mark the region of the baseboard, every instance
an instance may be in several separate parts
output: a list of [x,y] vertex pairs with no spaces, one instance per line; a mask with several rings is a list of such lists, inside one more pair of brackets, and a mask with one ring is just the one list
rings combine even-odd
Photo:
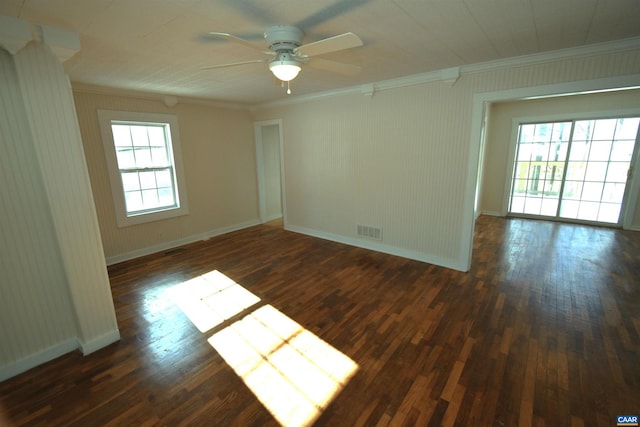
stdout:
[[499,217],[503,217],[506,216],[502,213],[498,211],[481,211],[480,215],[494,216]]
[[119,330],[115,329],[99,337],[93,339],[86,342],[80,342],[79,345],[80,349],[84,356],[86,356],[96,351],[116,342],[120,340]]
[[209,239],[213,237],[260,224],[259,219],[248,221],[230,226],[216,229],[210,231],[163,243],[143,248],[133,251],[105,258],[107,266],[159,252],[164,251],[195,242]]
[[466,271],[464,264],[458,260],[447,259],[433,256],[420,252],[397,247],[344,236],[296,226],[286,225],[286,230],[348,245],[396,256],[436,265],[460,271]]
[[63,355],[78,349],[79,346],[76,337],[70,338],[60,343],[35,353],[17,361],[11,363],[5,366],[0,367],[0,382],[12,377],[20,374]]

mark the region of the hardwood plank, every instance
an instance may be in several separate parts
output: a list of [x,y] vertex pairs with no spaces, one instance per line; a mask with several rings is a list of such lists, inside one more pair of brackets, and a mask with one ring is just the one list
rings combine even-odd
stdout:
[[[273,413],[207,340],[262,307],[271,306],[358,364],[355,374],[341,384],[315,422],[316,426],[456,425],[461,426],[613,426],[617,414],[637,413],[640,404],[640,232],[559,223],[481,216],[476,223],[472,268],[466,273],[288,232],[275,223],[253,227],[108,267],[122,341],[84,357],[76,351],[0,383],[0,424],[9,426],[164,425],[279,426]],[[172,289],[216,269],[259,298],[259,302],[237,312],[207,332],[200,332],[172,298]]]

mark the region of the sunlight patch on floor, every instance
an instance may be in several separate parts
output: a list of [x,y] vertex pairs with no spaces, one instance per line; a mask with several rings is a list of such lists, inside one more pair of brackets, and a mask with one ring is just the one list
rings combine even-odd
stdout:
[[[207,340],[243,381],[280,424],[287,427],[299,427],[311,425],[341,390],[358,369],[358,365],[348,357],[270,305],[257,306],[261,299],[219,271],[214,270],[170,288],[171,298],[201,332],[205,333],[215,328],[220,329]],[[246,315],[238,321],[228,320],[242,313]]]
[[313,423],[335,396],[345,385],[358,368],[355,362],[271,306],[267,304],[212,336],[208,341],[244,381],[263,404],[283,426],[307,426]]
[[203,333],[208,331],[260,301],[258,297],[219,271],[214,270],[173,287],[170,291],[172,299],[182,310],[196,327]]

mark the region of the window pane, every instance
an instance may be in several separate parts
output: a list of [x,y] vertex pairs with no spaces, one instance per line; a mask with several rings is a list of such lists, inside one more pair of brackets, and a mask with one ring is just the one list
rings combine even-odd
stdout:
[[596,121],[590,120],[584,121],[576,121],[574,128],[573,141],[581,141],[590,140],[593,132],[594,122]]
[[537,197],[527,197],[525,201],[524,212],[524,213],[537,215],[540,213],[541,205],[541,198]]
[[612,142],[610,141],[594,141],[591,145],[591,150],[589,156],[589,161],[608,161],[610,157]]
[[159,202],[161,206],[171,206],[175,204],[174,195],[172,189],[167,187],[168,188],[159,188],[158,190]]
[[121,147],[117,149],[116,153],[118,166],[121,170],[122,169],[134,168],[136,165],[133,150],[125,147]]
[[635,140],[638,130],[638,123],[640,122],[640,118],[626,118],[622,119],[619,119],[615,137],[618,139],[622,139]]
[[592,140],[604,141],[608,141],[612,140],[616,127],[617,123],[617,119],[610,119],[606,120],[597,120],[595,123],[595,127]]
[[611,223],[617,223],[619,219],[620,213],[620,204],[602,203],[599,211],[597,220],[599,221]]
[[135,148],[135,157],[136,167],[141,168],[151,167],[152,165],[151,156],[151,152],[149,148]]
[[550,159],[551,151],[551,144],[540,144],[540,146],[537,152],[536,160],[541,161],[547,161]]
[[535,125],[533,124],[529,124],[527,125],[521,125],[520,128],[520,139],[519,137],[520,144],[525,144],[530,142],[533,141],[533,137],[535,129]]
[[155,172],[151,171],[147,171],[149,172],[139,172],[141,187],[143,189],[147,189],[156,188],[157,184],[156,185]]
[[540,142],[544,143],[549,141],[551,137],[552,124],[535,124],[534,138],[534,142]]
[[169,165],[166,148],[162,147],[160,148],[151,148],[151,162],[154,167],[162,167]]
[[165,170],[161,171],[157,171],[155,172],[157,185],[159,187],[172,187],[172,177],[171,170]]
[[151,146],[160,147],[165,147],[165,134],[164,127],[158,126],[149,126],[148,129],[148,134],[149,142]]
[[511,204],[510,211],[514,213],[523,213],[524,211],[524,206],[525,198],[521,196],[513,196],[511,200]]
[[571,146],[571,151],[569,156],[569,160],[574,161],[585,161],[589,158],[590,143],[585,141],[574,141]]
[[125,192],[125,196],[126,208],[128,212],[133,212],[138,211],[143,209],[142,196],[140,191],[134,191],[130,192]]
[[115,147],[127,146],[131,146],[131,139],[130,135],[129,126],[119,125],[112,125],[112,129]]
[[134,146],[143,146],[149,147],[149,141],[147,133],[147,126],[130,126]]
[[623,200],[624,192],[625,188],[625,184],[615,183],[606,183],[604,186],[602,201],[621,204]]
[[627,174],[630,167],[630,163],[626,162],[610,162],[607,174],[606,181],[611,182],[626,183],[627,179]]
[[573,219],[577,218],[579,205],[579,201],[575,200],[563,200],[561,204],[560,217]]
[[534,157],[532,148],[535,145],[531,144],[525,144],[527,145],[522,145],[519,147],[517,160],[521,162],[526,162],[530,161],[535,158]]
[[584,202],[580,202],[578,212],[577,219],[585,220],[589,221],[593,221],[597,220],[598,213],[599,207],[599,203],[595,202],[586,202],[582,201]]
[[607,167],[607,162],[588,162],[585,177],[584,179],[588,181],[604,181],[606,175]]
[[541,215],[550,216],[555,216],[557,211],[558,199],[556,198],[551,198],[545,197],[542,202],[541,211]]
[[132,191],[140,189],[140,185],[137,171],[132,173],[121,173],[123,186],[124,191]]
[[149,190],[142,190],[142,197],[145,209],[149,209],[158,207],[159,206],[157,190],[155,189],[151,189]]
[[564,122],[560,123],[555,123],[554,125],[552,137],[552,141],[562,141],[566,142],[569,140],[571,129],[571,122]]
[[610,159],[613,161],[626,161],[630,162],[632,157],[633,150],[635,142],[634,140],[618,140],[614,141]]
[[558,195],[560,190],[561,184],[561,178],[557,179],[545,181],[545,186],[544,191],[546,195]]
[[586,164],[581,162],[569,162],[567,166],[567,171],[566,180],[583,180],[585,175],[586,169]]
[[563,199],[574,199],[579,200],[582,195],[583,181],[566,181],[564,190],[563,195]]
[[563,142],[561,143],[554,143],[551,150],[550,155],[550,160],[555,161],[562,161],[566,160],[567,151],[568,147],[568,142]]
[[585,182],[583,188],[582,196],[582,200],[591,201],[600,201],[604,184],[600,182]]

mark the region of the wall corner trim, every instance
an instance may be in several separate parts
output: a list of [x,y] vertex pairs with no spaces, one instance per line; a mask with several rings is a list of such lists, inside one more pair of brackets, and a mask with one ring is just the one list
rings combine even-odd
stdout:
[[28,22],[17,18],[3,15],[0,15],[0,47],[6,50],[11,54],[14,55],[30,41],[33,39],[32,31]]
[[86,342],[79,342],[79,347],[84,356],[86,356],[94,352],[103,348],[120,340],[120,334],[117,328],[113,330],[96,338],[90,340]]

